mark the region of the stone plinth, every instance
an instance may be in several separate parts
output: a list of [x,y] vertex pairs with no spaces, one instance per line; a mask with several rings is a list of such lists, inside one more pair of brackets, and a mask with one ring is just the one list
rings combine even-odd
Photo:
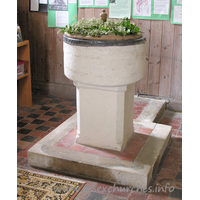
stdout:
[[64,35],[64,74],[71,80],[73,80],[77,93],[77,136],[76,141],[77,143],[91,146],[119,151],[123,150],[133,135],[133,114],[134,92],[134,83],[141,79],[145,73],[145,36],[135,40],[109,41],[88,40],[69,38]]

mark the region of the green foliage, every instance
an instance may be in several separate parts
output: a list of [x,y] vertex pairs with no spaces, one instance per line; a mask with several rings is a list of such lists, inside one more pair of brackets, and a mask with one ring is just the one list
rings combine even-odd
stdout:
[[122,19],[124,20],[115,20],[114,22],[110,20],[108,20],[105,22],[104,23],[101,19],[97,19],[93,18],[89,20],[87,20],[83,18],[77,22],[73,23],[70,27],[70,25],[63,28],[58,32],[60,32],[64,34],[66,31],[68,34],[77,35],[82,35],[86,36],[87,35],[100,37],[102,35],[113,35],[111,34],[123,36],[128,35],[137,35],[140,31],[140,29],[135,23],[131,24],[130,20],[127,18]]

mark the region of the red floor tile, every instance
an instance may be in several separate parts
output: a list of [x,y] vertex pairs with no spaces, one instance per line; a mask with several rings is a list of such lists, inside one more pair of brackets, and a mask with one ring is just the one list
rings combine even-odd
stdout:
[[[30,143],[30,142],[23,141],[19,140],[17,143],[17,147],[23,149],[24,149],[31,144]],[[25,135],[24,134],[24,136],[25,136]]]
[[37,130],[36,130],[32,130],[34,131],[31,131],[28,135],[39,137],[40,136],[45,132]]
[[79,151],[79,152],[83,152],[87,147],[82,145],[76,144],[74,144],[70,147],[69,148],[70,150]]
[[17,133],[17,140],[19,140],[25,136],[24,134]]
[[76,136],[69,133],[70,134],[65,135],[56,145],[55,143],[55,146],[64,148],[68,148],[72,146],[75,142],[75,138]]
[[140,192],[132,191],[134,192],[131,192],[127,199],[128,200],[146,200],[148,198],[148,194]]
[[137,133],[140,133],[150,135],[153,129],[145,128],[140,127],[139,129],[138,127]]
[[154,194],[150,194],[147,199],[148,200],[168,200],[168,196],[160,196],[155,194],[154,196]]

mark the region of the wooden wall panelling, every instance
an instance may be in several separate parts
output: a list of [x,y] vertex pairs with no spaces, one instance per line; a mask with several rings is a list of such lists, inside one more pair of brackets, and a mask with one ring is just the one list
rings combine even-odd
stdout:
[[83,8],[78,7],[78,20],[84,18],[85,14],[85,9]]
[[[30,52],[31,68],[31,74],[32,80],[37,80],[37,70],[36,65],[37,67],[36,62],[37,62],[36,57],[36,47],[35,43],[36,45],[37,35],[35,33],[35,29],[37,25],[36,22],[35,18],[36,14],[37,13],[31,12],[30,13],[28,9],[27,13],[28,11],[28,16],[29,18],[27,26],[28,31],[27,38],[25,39],[29,40],[30,46]],[[40,33],[41,29],[40,31],[39,29],[39,35]]]
[[149,62],[148,81],[148,94],[154,95],[157,96],[159,95],[159,91],[160,73],[161,55],[161,49],[162,31],[162,21],[156,21],[158,20],[153,21],[152,19],[151,24],[151,28],[150,47]]
[[175,25],[174,37],[174,41],[173,58],[172,73],[171,90],[171,97],[175,98],[182,99],[182,26],[180,25]]
[[[46,80],[44,81],[49,82],[55,82],[55,67],[56,63],[55,54],[56,49],[55,42],[55,28],[49,27],[46,28],[45,46],[45,55],[46,55],[45,59],[45,63],[48,69],[46,73],[47,73]],[[46,19],[46,23],[48,23],[47,21]]]
[[147,94],[148,92],[148,83],[149,65],[149,54],[150,46],[151,28],[151,21],[149,20],[133,20],[137,23],[135,24],[140,27],[140,29],[146,37],[146,41],[145,46],[146,44],[145,57],[145,74],[143,78],[139,81],[136,83],[136,87],[135,89],[136,93]]
[[94,17],[95,13],[95,11],[94,13],[95,8],[84,8],[84,13],[85,11],[84,16],[85,19],[90,19]]
[[36,70],[35,71],[37,78],[38,81],[45,81],[46,79],[47,74],[47,70],[48,70],[46,65],[45,64],[45,56],[46,58],[45,51],[45,45],[46,29],[45,31],[46,24],[44,27],[44,15],[46,15],[46,13],[40,13],[42,12],[37,13],[35,12],[32,14],[36,15],[34,17],[35,21],[34,19],[35,26],[34,30],[35,40],[35,53],[36,51],[35,58],[35,66]]
[[[99,17],[100,19],[100,14],[103,9],[104,8],[95,8],[94,11],[94,17],[98,19]],[[108,14],[106,10],[107,16]],[[108,20],[108,15],[107,18]]]
[[[144,77],[136,85],[136,93],[159,96],[163,96],[180,99],[182,98],[182,76],[181,78],[182,70],[182,25],[173,25],[168,21],[149,20],[135,19],[131,19],[131,21],[135,21],[136,23],[144,33],[146,37],[146,72]],[[73,83],[64,76],[63,59],[62,34],[57,35],[58,28],[54,28],[48,27],[47,13],[29,12],[29,1],[18,0],[17,5],[18,15],[18,22],[21,28],[23,38],[29,40],[30,44],[30,52],[32,79],[33,83],[39,87],[44,86],[44,90],[49,87],[49,91],[54,91],[54,88],[60,87],[65,89],[69,86],[69,91],[72,95],[74,91]],[[93,17],[99,18],[102,8],[78,8],[78,18],[85,18],[89,19]],[[109,19],[109,8],[106,8],[106,12]]]
[[171,76],[172,66],[173,47],[174,35],[174,25],[171,24],[170,21],[163,21],[162,38],[161,58],[160,77],[159,92],[159,96],[171,97],[170,96]]

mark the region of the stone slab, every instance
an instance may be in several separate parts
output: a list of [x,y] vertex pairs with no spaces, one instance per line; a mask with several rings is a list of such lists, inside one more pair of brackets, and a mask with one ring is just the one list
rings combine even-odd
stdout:
[[[136,122],[157,122],[159,120],[163,113],[165,109],[166,104],[165,100],[161,100],[149,99],[149,102],[145,109],[144,109],[140,115],[135,121]],[[145,99],[146,102],[147,100],[147,98],[135,97],[134,98],[138,100]]]
[[137,123],[147,127],[151,127],[153,130],[133,162],[129,161],[115,159],[98,155],[75,151],[55,146],[55,144],[77,125],[77,115],[75,114],[51,132],[28,150],[28,162],[31,166],[53,171],[58,173],[92,179],[120,185],[145,188],[147,187],[158,166],[171,137],[171,126],[164,125],[153,123],[149,121],[145,122],[138,121]]

